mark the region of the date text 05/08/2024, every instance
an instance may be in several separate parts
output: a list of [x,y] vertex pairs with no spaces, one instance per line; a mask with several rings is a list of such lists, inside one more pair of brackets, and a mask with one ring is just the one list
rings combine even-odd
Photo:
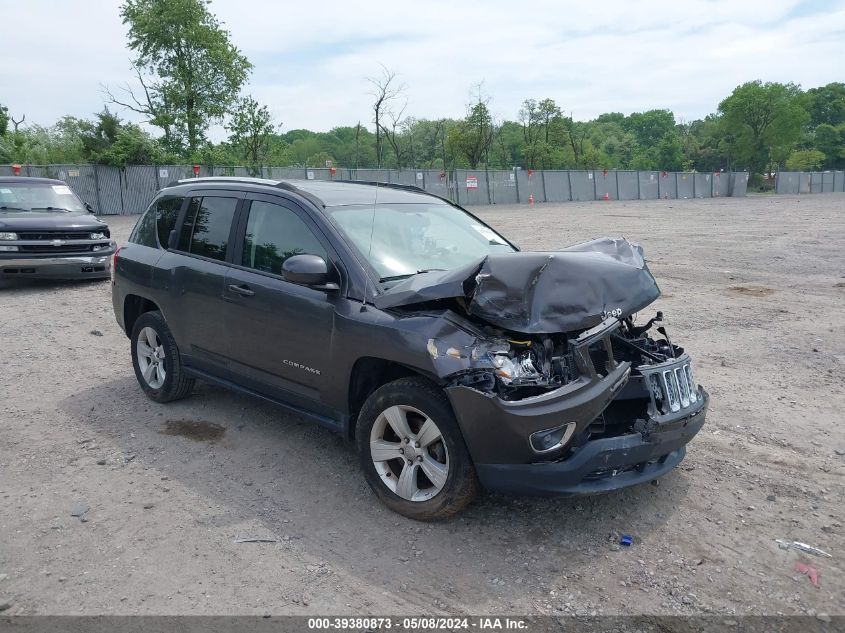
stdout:
[[379,617],[316,617],[308,619],[308,629],[315,630],[359,630],[363,629],[375,631],[380,630],[445,630],[449,631],[460,630],[527,630],[527,622],[521,618],[499,617],[407,617],[403,618]]

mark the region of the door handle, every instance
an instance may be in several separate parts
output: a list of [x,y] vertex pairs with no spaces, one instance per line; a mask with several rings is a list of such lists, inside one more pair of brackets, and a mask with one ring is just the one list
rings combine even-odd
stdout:
[[232,284],[227,287],[232,292],[242,296],[253,296],[255,293],[249,287],[244,285],[240,286],[238,285]]

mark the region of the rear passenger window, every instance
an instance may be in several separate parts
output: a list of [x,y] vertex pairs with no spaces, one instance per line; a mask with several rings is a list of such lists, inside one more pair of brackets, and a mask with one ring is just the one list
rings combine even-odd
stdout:
[[183,251],[221,261],[225,260],[229,236],[238,200],[233,198],[207,196],[200,198],[191,198],[180,236],[178,248]]
[[154,202],[140,218],[133,229],[129,237],[128,242],[153,248],[157,248],[156,229],[157,202]]
[[157,201],[157,210],[156,215],[158,239],[159,245],[163,248],[167,248],[170,233],[175,227],[177,220],[184,198],[180,197],[166,197]]
[[312,254],[327,259],[327,253],[311,230],[296,213],[280,205],[259,201],[253,201],[250,208],[243,248],[242,265],[261,271],[281,275],[283,261],[292,256],[302,254]]

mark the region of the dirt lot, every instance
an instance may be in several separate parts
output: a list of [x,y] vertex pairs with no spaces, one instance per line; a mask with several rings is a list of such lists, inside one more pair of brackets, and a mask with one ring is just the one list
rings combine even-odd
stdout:
[[[406,520],[382,508],[366,486],[352,449],[339,438],[268,405],[201,384],[191,400],[160,406],[144,398],[131,370],[128,342],[113,320],[108,282],[2,286],[0,297],[0,603],[12,603],[7,614],[414,613],[613,614],[694,613],[749,614],[845,614],[845,423],[845,194],[796,197],[570,204],[477,209],[480,215],[527,248],[551,248],[602,235],[624,235],[641,243],[665,294],[656,305],[669,318],[670,332],[694,357],[698,380],[711,391],[712,406],[706,427],[692,443],[681,467],[655,484],[586,500],[542,500],[486,495],[456,520],[431,526]],[[775,538],[796,539],[832,552],[830,560],[778,549]],[[794,570],[799,559],[819,569],[819,587]],[[116,238],[124,240],[136,218],[111,220]],[[238,537],[275,537],[276,543],[234,543]],[[633,548],[617,547],[619,533],[635,535]],[[70,515],[76,506],[89,506],[83,521]]]

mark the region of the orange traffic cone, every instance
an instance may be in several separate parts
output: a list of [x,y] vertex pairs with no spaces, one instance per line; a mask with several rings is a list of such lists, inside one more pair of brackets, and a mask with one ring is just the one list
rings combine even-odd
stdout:
[[605,193],[603,197],[604,202],[605,201],[609,201],[609,193]]
[[528,201],[530,205],[533,205],[534,203],[534,198],[533,194],[530,194],[528,198]]

